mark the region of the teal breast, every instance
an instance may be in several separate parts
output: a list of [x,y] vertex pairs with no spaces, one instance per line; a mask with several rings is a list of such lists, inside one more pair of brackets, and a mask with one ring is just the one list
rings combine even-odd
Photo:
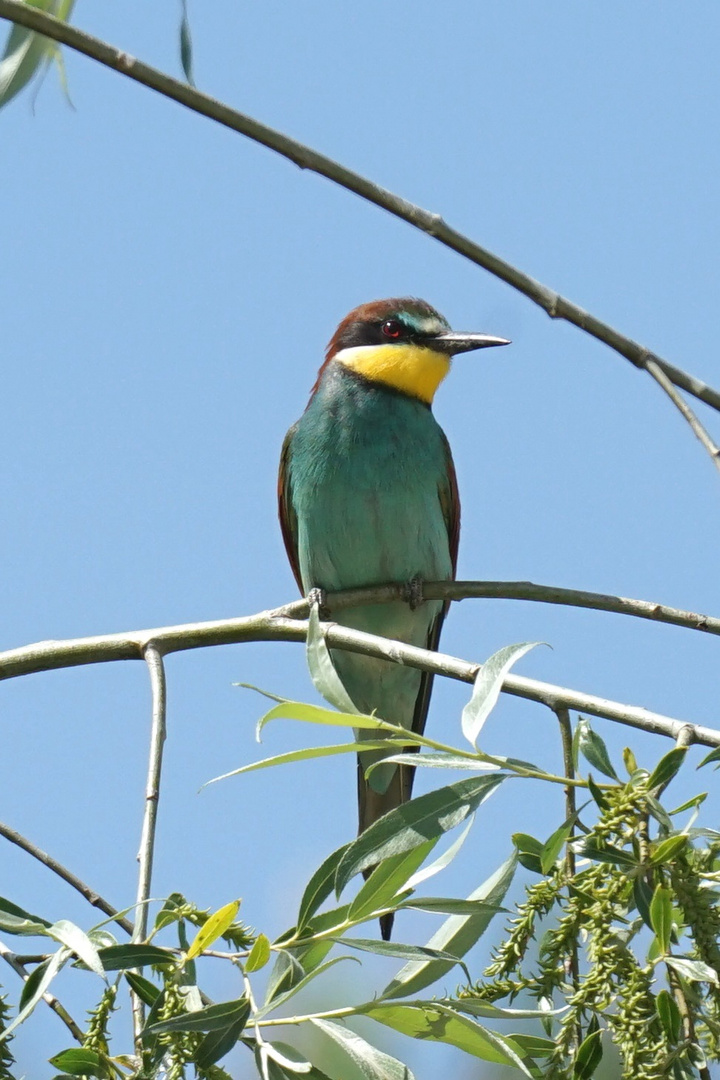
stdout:
[[[318,586],[328,591],[395,581],[452,579],[453,569],[447,524],[441,499],[447,497],[449,452],[446,439],[428,406],[406,395],[368,381],[336,363],[329,364],[307,410],[292,432],[287,467],[293,508],[297,518],[297,541],[300,572],[305,590]],[[333,652],[334,662],[346,689],[360,711],[371,712],[411,729],[421,683],[420,671],[346,652]],[[442,602],[423,602],[415,611],[405,602],[352,608],[338,613],[338,623],[426,648],[434,625],[442,610]],[[393,766],[376,768],[368,781],[377,792],[385,792],[395,770]]]

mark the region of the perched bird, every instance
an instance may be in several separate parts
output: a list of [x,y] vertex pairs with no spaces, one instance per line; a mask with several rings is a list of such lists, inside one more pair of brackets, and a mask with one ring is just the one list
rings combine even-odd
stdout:
[[[448,440],[430,410],[434,394],[450,368],[453,355],[485,347],[508,344],[507,340],[478,333],[456,333],[431,305],[415,298],[395,298],[366,303],[347,314],[332,337],[303,417],[288,431],[282,450],[279,479],[279,511],[284,540],[295,577],[304,595],[314,588],[331,591],[391,582],[414,583],[455,578],[461,508]],[[356,707],[421,734],[425,725],[433,677],[419,670],[335,649],[332,658],[340,678]],[[413,604],[411,600],[343,609],[336,618],[342,625],[435,650],[448,604],[437,600]],[[380,750],[358,755],[359,832],[410,798],[414,771],[410,766],[380,765],[365,780],[364,769],[384,756]],[[392,919],[385,917],[382,936],[389,937]],[[359,731],[359,737],[373,738],[375,732]]]

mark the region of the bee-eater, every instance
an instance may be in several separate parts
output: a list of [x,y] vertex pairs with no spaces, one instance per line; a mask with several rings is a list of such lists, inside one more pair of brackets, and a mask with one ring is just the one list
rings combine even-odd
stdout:
[[[456,479],[449,445],[431,410],[434,395],[456,354],[509,342],[480,333],[457,333],[428,302],[412,298],[394,298],[363,304],[344,317],[331,340],[304,414],[285,437],[280,463],[279,506],[283,536],[294,574],[304,595],[314,588],[331,591],[392,582],[419,583],[423,580],[454,580],[461,514]],[[333,660],[339,676],[358,711],[376,715],[420,734],[425,727],[433,676],[419,670],[349,652],[333,650]],[[448,603],[429,601],[415,603],[402,601],[342,609],[336,619],[343,625],[429,649],[436,649]],[[378,750],[358,755],[359,832],[410,798],[414,771],[410,766],[380,765],[365,780],[365,769],[384,755]],[[389,939],[392,918],[381,920],[382,935]],[[373,731],[358,731],[359,738],[377,736]]]

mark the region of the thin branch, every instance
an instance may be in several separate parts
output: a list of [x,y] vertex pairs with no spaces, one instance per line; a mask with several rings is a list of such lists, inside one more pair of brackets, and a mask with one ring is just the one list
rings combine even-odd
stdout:
[[[574,783],[575,773],[573,758],[573,737],[569,709],[561,706],[555,710],[560,729],[563,754],[564,773],[569,782],[565,790],[566,800],[565,810],[567,819],[571,818],[576,812],[576,796]],[[573,877],[575,873],[575,855],[572,845],[573,835],[568,837],[566,845],[566,866],[569,876]]]
[[[468,599],[509,599],[554,604],[610,612],[678,626],[689,629],[720,635],[720,618],[709,616],[671,607],[653,602],[587,591],[541,585],[526,581],[457,581],[453,582],[423,582],[422,586],[424,599],[447,599],[453,601]],[[387,584],[366,588],[327,593],[325,599],[326,608],[331,612],[360,604],[380,603],[407,598],[405,585]],[[276,609],[275,614],[293,617],[305,617],[308,613],[308,600],[302,599]]]
[[180,81],[176,80],[107,43],[18,0],[0,0],[0,16],[44,35],[81,53],[201,115],[206,117],[265,146],[297,164],[324,177],[403,220],[502,280],[537,304],[551,317],[567,321],[604,343],[641,369],[646,369],[649,362],[655,363],[675,385],[720,411],[720,393],[700,380],[671,364],[484,248],[447,224],[440,215],[419,207],[327,157]]
[[[45,642],[0,654],[0,679],[46,670],[119,660],[144,659],[148,645],[153,644],[165,654],[203,647],[253,641],[285,641],[306,642],[307,621],[282,617],[269,610],[251,616],[230,620],[188,624],[122,634]],[[543,704],[553,710],[563,707],[610,720],[675,739],[686,722],[646,710],[541,681],[508,674],[503,685],[504,692]],[[329,623],[322,623],[322,628],[329,646],[399,663],[472,684],[482,665]],[[713,747],[720,745],[720,731],[688,723],[693,742]]]
[[21,834],[4,823],[0,822],[0,835],[25,851],[50,869],[63,880],[80,893],[90,904],[109,916],[129,934],[133,934],[133,924],[127,919],[119,915],[117,910],[99,894],[57,860],[29,840]]
[[148,912],[151,884],[164,744],[166,736],[166,682],[163,660],[158,643],[154,640],[145,644],[142,652],[149,671],[152,695],[152,713],[150,745],[143,823],[138,858],[139,866],[136,921],[132,941],[137,942],[144,941],[147,935]]
[[[565,809],[566,818],[571,819],[576,812],[575,770],[573,756],[573,734],[569,709],[559,706],[555,711],[559,726],[562,744],[564,773],[568,781],[565,791],[566,800]],[[578,947],[577,940],[573,940],[565,959],[565,972],[567,980],[578,993],[580,983]],[[576,866],[575,853],[573,847],[573,828],[565,843],[565,866],[568,880],[567,885],[568,895],[572,895]],[[576,1052],[582,1041],[582,1030],[579,1017],[575,1027],[573,1051]]]
[[[152,712],[150,744],[144,813],[138,859],[139,864],[136,918],[132,942],[142,942],[147,936],[148,912],[148,901],[150,897],[158,806],[160,794],[164,743],[166,738],[166,683],[163,656],[155,640],[146,643],[143,649],[143,656],[148,666],[152,695]],[[133,993],[133,1010],[135,1041],[138,1047],[142,1048],[142,1032],[144,1025],[144,1005],[139,997]]]
[[[287,636],[273,631],[273,626],[279,618],[300,618],[308,613],[307,601],[303,599],[250,617],[188,624],[75,639],[43,641],[0,653],[0,681],[42,671],[119,660],[144,659],[143,649],[150,640],[160,642],[164,655],[177,651],[254,640],[304,640],[304,631]],[[423,596],[427,599],[451,599],[487,598],[526,600],[613,612],[718,635],[720,631],[720,619],[647,601],[523,582],[423,582]],[[327,604],[331,611],[361,604],[390,602],[405,597],[405,585],[388,584],[327,594]]]
[[[79,1043],[83,1043],[84,1033],[57,998],[49,992],[45,992],[42,996],[47,1005],[51,1008],[66,1026],[74,1039]],[[4,943],[0,942],[0,955],[24,982],[28,981],[29,973],[15,955]]]
[[720,450],[714,442],[704,427],[660,366],[654,360],[649,360],[646,365],[647,371],[658,383],[678,409],[690,426],[693,432],[709,454],[716,468],[720,471]]

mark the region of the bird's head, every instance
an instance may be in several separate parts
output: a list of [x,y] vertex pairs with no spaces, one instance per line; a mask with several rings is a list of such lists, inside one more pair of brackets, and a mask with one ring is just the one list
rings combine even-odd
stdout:
[[506,339],[479,333],[454,332],[444,317],[425,301],[413,298],[392,298],[367,303],[353,310],[342,320],[328,346],[324,368],[332,360],[374,382],[378,382],[430,404],[439,385],[449,370],[452,357],[460,353],[491,346],[510,344]]

